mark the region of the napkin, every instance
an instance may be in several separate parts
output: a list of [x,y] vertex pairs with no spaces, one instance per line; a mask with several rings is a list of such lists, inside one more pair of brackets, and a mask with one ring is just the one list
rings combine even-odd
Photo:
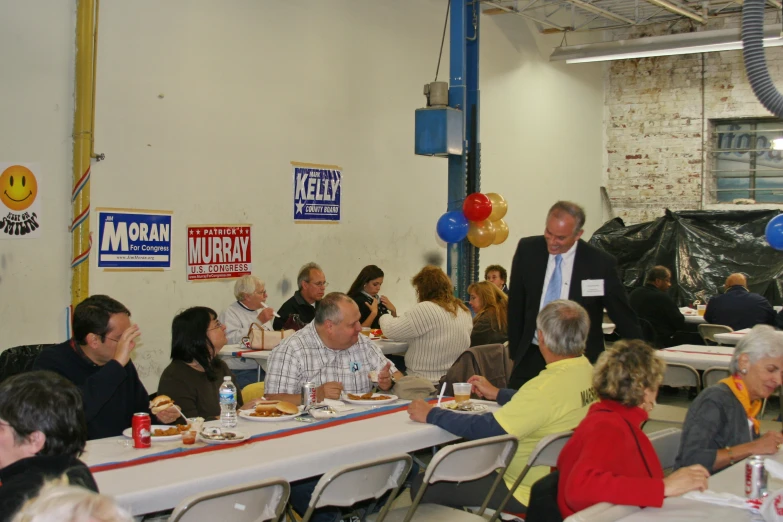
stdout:
[[322,403],[320,403],[331,407],[334,411],[339,412],[350,411],[354,409],[352,406],[346,405],[343,401],[328,399],[324,399]]
[[687,493],[682,497],[694,500],[719,505],[744,509],[757,512],[761,504],[761,499],[749,499],[728,493],[720,493],[709,490],[703,492],[693,491]]

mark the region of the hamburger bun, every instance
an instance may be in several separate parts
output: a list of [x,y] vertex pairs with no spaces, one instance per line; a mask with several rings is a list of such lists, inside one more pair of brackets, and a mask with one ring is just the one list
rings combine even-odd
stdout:
[[165,395],[158,395],[149,403],[150,410],[152,414],[157,414],[173,406],[174,406],[174,402],[169,396]]
[[276,407],[279,401],[271,400],[262,400],[257,402],[255,407],[255,411],[259,413],[263,412],[276,411],[277,409]]
[[287,414],[296,414],[300,411],[297,406],[289,402],[284,401],[280,401],[275,405],[276,409],[282,413]]

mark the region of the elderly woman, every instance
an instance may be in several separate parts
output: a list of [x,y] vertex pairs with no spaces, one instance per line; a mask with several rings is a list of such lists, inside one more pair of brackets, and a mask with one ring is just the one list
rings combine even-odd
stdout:
[[507,315],[508,297],[496,285],[488,281],[483,281],[469,285],[468,290],[470,298],[469,303],[475,314],[470,345],[475,346],[498,343],[502,344],[508,340],[508,319]]
[[760,425],[756,417],[760,411],[763,400],[770,396],[781,384],[781,372],[783,368],[783,334],[766,325],[756,325],[737,345],[729,366],[731,376],[702,391],[690,407],[685,420],[679,453],[676,459],[675,468],[699,463],[713,473],[751,455],[776,453],[783,442],[783,434],[773,430],[760,437]]
[[618,341],[600,356],[594,369],[593,386],[600,401],[591,406],[588,413],[561,452],[557,462],[560,475],[558,485],[558,504],[563,518],[600,502],[645,507],[661,507],[665,497],[682,495],[690,490],[706,490],[709,473],[699,464],[678,470],[665,478],[660,462],[650,441],[640,428],[654,407],[658,388],[665,372],[665,362],[656,355],[653,349],[640,340]]
[[[236,386],[236,380],[224,361],[216,356],[221,348],[227,344],[224,325],[217,319],[217,315],[212,309],[205,307],[192,307],[175,316],[172,323],[172,342],[171,355],[172,361],[162,374],[159,382],[158,393],[168,395],[181,410],[186,417],[202,417],[206,419],[214,419],[220,416],[219,390],[225,376],[231,376]],[[242,406],[241,393],[237,393],[237,403]],[[256,405],[247,404],[245,408]]]
[[[231,304],[221,313],[219,320],[225,327],[225,333],[228,344],[240,344],[243,337],[247,336],[252,324],[263,325],[273,318],[274,310],[264,304],[267,298],[264,281],[255,276],[247,275],[238,279],[234,286],[234,294],[236,301]],[[258,381],[258,365],[252,360],[228,356],[224,359],[228,367],[234,373],[240,389],[249,384]],[[260,374],[263,381],[264,373],[262,369]]]
[[472,328],[472,319],[467,307],[453,295],[451,282],[448,277],[439,267],[426,266],[411,279],[417,293],[418,302],[412,309],[399,317],[393,317],[388,314],[381,317],[380,324],[384,334],[390,339],[408,342],[408,349],[405,355],[405,362],[408,374],[425,378],[436,382],[445,374],[461,353],[470,347],[470,335]]
[[356,303],[361,315],[360,320],[362,327],[379,328],[379,320],[382,315],[389,313],[396,318],[396,308],[386,296],[380,295],[380,291],[384,280],[384,272],[375,265],[368,265],[362,269],[347,293]]

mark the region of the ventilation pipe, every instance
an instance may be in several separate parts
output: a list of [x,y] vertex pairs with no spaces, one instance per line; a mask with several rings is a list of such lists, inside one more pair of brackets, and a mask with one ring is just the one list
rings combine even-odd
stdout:
[[778,117],[783,119],[783,97],[774,84],[769,74],[763,45],[765,0],[745,0],[742,13],[742,31],[743,55],[746,73],[754,93],[763,106]]

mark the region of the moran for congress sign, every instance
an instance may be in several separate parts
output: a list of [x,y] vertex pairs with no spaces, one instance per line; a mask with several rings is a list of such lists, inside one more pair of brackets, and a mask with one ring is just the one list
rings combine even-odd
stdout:
[[235,278],[251,274],[252,269],[251,258],[251,226],[246,224],[232,225],[187,225],[187,281],[215,280]]
[[99,268],[127,269],[131,270],[148,269],[167,270],[171,268],[171,241],[172,213],[168,211],[160,211],[125,209],[96,209],[98,228],[98,253],[97,260]]

